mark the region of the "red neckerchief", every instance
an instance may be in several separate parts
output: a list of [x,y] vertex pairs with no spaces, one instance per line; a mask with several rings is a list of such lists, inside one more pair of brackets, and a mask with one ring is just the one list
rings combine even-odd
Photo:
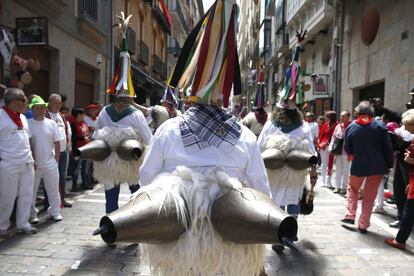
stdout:
[[258,122],[263,125],[266,123],[268,117],[268,113],[266,112],[262,113],[258,112],[255,112],[255,117]]
[[17,126],[19,130],[23,129],[23,124],[20,115],[22,114],[18,112],[15,112],[8,107],[9,106],[4,106],[3,108],[12,120]]
[[345,123],[347,124],[340,123],[342,124],[340,124],[342,129],[348,128],[346,127],[350,124],[349,120],[348,122]]
[[361,125],[366,125],[370,124],[373,120],[373,118],[371,116],[367,115],[359,115],[357,119],[356,118],[356,123],[360,124]]

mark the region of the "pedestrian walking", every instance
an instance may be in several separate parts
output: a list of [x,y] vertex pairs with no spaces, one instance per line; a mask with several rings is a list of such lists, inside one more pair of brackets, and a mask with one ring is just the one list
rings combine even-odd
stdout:
[[321,182],[323,187],[333,188],[331,181],[331,171],[329,167],[330,159],[332,158],[329,151],[328,147],[331,141],[334,130],[338,123],[336,113],[335,111],[329,111],[325,113],[326,121],[322,126],[319,132],[318,147],[321,159]]
[[387,174],[392,165],[392,159],[393,155],[391,142],[385,125],[373,119],[374,111],[371,105],[368,101],[363,101],[355,108],[355,112],[357,119],[348,126],[345,136],[345,150],[352,160],[349,180],[347,190],[346,214],[342,222],[354,225],[355,221],[358,201],[358,193],[365,180],[365,187],[363,193],[361,214],[358,223],[358,230],[363,234],[367,233],[367,229],[370,225],[370,219],[377,191],[384,174]]
[[[405,153],[405,157],[404,161],[409,165],[409,184],[406,190],[406,196],[407,198],[404,207],[403,212],[400,219],[400,228],[395,238],[389,238],[385,240],[385,243],[393,247],[400,249],[405,249],[407,240],[411,234],[414,224],[414,140],[412,140],[410,145]],[[407,111],[402,114],[402,122],[405,128],[409,133],[414,134],[414,110],[412,109]]]
[[346,194],[346,186],[348,182],[349,175],[350,161],[344,147],[345,132],[349,124],[351,123],[350,118],[350,112],[346,111],[342,111],[340,117],[340,123],[335,127],[329,148],[330,152],[335,155],[335,168],[336,172],[335,179],[335,188],[334,193]]

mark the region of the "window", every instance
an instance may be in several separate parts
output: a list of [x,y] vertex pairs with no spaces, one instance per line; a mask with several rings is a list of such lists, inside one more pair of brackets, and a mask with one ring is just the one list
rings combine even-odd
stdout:
[[84,16],[96,22],[98,19],[98,0],[79,0],[79,14],[82,16]]

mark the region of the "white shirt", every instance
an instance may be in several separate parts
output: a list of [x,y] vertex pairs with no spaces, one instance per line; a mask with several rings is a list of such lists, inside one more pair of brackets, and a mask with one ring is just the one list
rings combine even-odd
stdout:
[[218,167],[222,169],[229,175],[237,178],[240,182],[244,183],[248,186],[271,196],[267,175],[258,145],[256,143],[256,136],[244,126],[242,126],[241,137],[230,153],[221,150],[213,146],[207,147],[197,152],[191,154],[187,154],[183,145],[179,126],[180,118],[173,118],[163,123],[157,130],[154,136],[153,142],[147,150],[143,164],[140,169],[140,183],[143,185],[149,185],[158,173],[163,172],[171,172],[175,170],[177,166],[183,166],[194,169],[200,169]]
[[[313,144],[313,140],[311,134],[308,127],[304,124],[288,133],[284,133],[284,134],[285,134],[292,137],[297,138],[300,140],[304,140],[304,139],[308,140],[308,147],[309,151],[313,156],[317,156],[317,153]],[[263,128],[263,129],[258,139],[258,144],[261,150],[262,151],[263,151],[269,136],[274,135],[283,134],[283,133],[278,127],[275,126],[272,121],[267,121]]]
[[9,116],[4,109],[0,109],[0,159],[13,164],[19,164],[32,163],[33,161],[29,140],[32,135],[28,126],[27,120],[23,114],[20,115],[23,125],[23,129],[19,130],[17,126]]
[[152,135],[149,129],[145,118],[143,114],[139,110],[123,118],[117,122],[113,122],[110,117],[106,111],[106,106],[100,113],[98,118],[96,122],[96,129],[100,129],[106,126],[109,127],[126,128],[131,127],[138,130],[145,144],[149,145],[152,139]]
[[68,144],[68,148],[71,149],[72,147],[72,131],[70,123],[67,121],[66,120],[67,128],[67,132]]
[[304,125],[308,127],[312,137],[313,141],[317,141],[319,136],[319,126],[317,122],[304,122]]
[[50,117],[50,119],[56,123],[58,127],[59,132],[61,136],[60,145],[60,152],[62,152],[66,150],[67,149],[66,136],[65,128],[65,124],[63,119],[59,113],[53,113],[49,111],[47,111]]
[[31,137],[35,162],[37,168],[47,168],[56,164],[55,155],[55,147],[54,143],[59,142],[62,138],[61,134],[56,123],[49,119],[45,118],[41,122],[32,118],[28,120],[29,128],[33,136]]
[[92,127],[96,128],[96,123],[97,119],[93,120],[90,116],[85,116],[84,122],[86,123],[88,127]]

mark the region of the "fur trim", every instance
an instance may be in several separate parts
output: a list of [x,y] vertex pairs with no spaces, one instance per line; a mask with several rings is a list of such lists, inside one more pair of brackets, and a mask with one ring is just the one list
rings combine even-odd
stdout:
[[94,176],[100,183],[119,185],[122,183],[127,183],[131,185],[138,183],[139,177],[139,169],[144,159],[145,151],[139,160],[130,161],[126,161],[120,158],[119,157],[115,150],[120,142],[126,139],[136,139],[142,143],[143,142],[139,134],[138,130],[131,128],[125,128],[105,127],[96,131],[96,139],[104,140],[110,146],[112,151],[109,157],[104,160],[105,161],[94,162]]
[[[170,191],[165,200],[173,198],[179,209],[179,219],[188,225],[187,231],[180,236],[178,240],[167,244],[144,244],[144,256],[150,267],[152,275],[181,275],[185,276],[196,275],[244,275],[248,276],[259,275],[264,265],[265,251],[265,245],[240,245],[225,241],[216,233],[210,220],[210,215],[212,202],[221,194],[230,189],[236,189],[243,186],[238,180],[229,176],[218,168],[200,172],[183,167],[178,167],[173,173],[163,173],[157,176],[150,185],[140,189],[133,197],[138,196],[147,190],[160,186]],[[187,209],[191,215],[188,222],[185,215]],[[182,198],[187,203],[187,207],[181,202]]]
[[254,112],[250,112],[243,118],[242,123],[244,125],[248,128],[257,136],[259,136],[264,126],[264,125],[257,121],[256,117]]
[[[166,107],[158,105],[156,105],[152,107],[151,112],[151,116],[153,120],[150,124],[149,126],[155,130],[159,128],[166,120],[170,119],[170,116],[168,112]],[[175,109],[176,115],[176,117],[180,116],[183,114],[177,109]]]
[[164,122],[169,119],[169,115],[167,110],[165,107],[158,105],[156,105],[152,107],[151,112],[151,116],[153,120],[151,123],[151,127],[155,129],[158,129],[160,125]]
[[[273,170],[267,169],[267,173],[269,178],[269,184],[274,202],[279,206],[285,206],[291,204],[298,204],[299,200],[301,199],[308,171],[307,169],[303,170],[296,170],[291,168],[285,164],[284,166],[279,169]],[[288,153],[293,150],[299,150],[308,151],[308,140],[300,140],[285,134],[280,134],[276,135],[272,135],[266,140],[265,149],[272,148],[279,149],[287,156]]]

